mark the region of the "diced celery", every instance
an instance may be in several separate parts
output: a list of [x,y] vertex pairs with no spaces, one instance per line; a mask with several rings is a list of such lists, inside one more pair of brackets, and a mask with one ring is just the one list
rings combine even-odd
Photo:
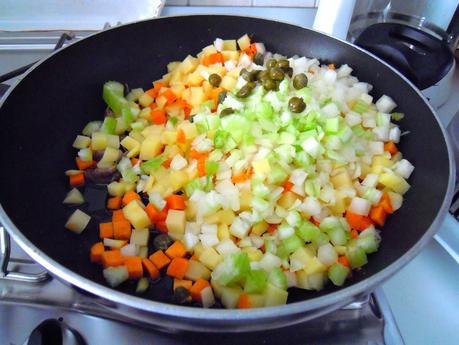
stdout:
[[365,252],[362,248],[355,246],[351,247],[349,247],[347,251],[347,255],[346,255],[352,268],[358,268],[363,266],[368,262],[367,260],[367,256]]
[[244,286],[244,291],[247,293],[262,293],[265,289],[267,283],[268,275],[264,270],[253,270],[247,275]]
[[100,121],[91,121],[86,125],[82,131],[82,135],[83,134],[87,136],[91,136],[93,132],[98,132],[102,124],[102,122]]
[[391,119],[395,121],[399,121],[403,119],[404,117],[404,113],[397,112],[393,112],[391,115]]
[[320,232],[314,240],[312,241],[315,245],[319,246],[324,244],[329,243],[330,239],[328,235],[324,233]]
[[288,176],[288,174],[278,165],[274,165],[271,169],[271,171],[268,176],[268,183],[273,184],[278,184],[284,181],[285,181]]
[[207,160],[205,164],[205,171],[207,176],[212,176],[216,174],[219,168],[219,163],[214,161],[208,160]]
[[368,111],[368,104],[364,101],[360,99],[358,99],[355,103],[353,107],[352,106],[352,110],[358,113],[363,113]]
[[149,174],[150,174],[158,169],[163,164],[166,159],[164,156],[157,156],[141,164],[141,168],[144,173]]
[[215,133],[214,140],[214,144],[215,148],[219,149],[224,147],[225,145],[225,143],[229,135],[228,132],[222,131],[223,130],[219,130]]
[[377,251],[379,247],[379,242],[373,234],[366,236],[360,236],[357,240],[357,245],[361,248],[368,254],[373,253]]
[[336,227],[338,228],[333,228],[328,231],[328,235],[330,239],[330,240],[333,244],[333,245],[337,246],[346,244],[347,240],[347,233],[340,227]]
[[275,245],[274,240],[268,239],[266,239],[264,245],[265,243],[265,252],[267,253],[276,254],[277,250],[276,243]]
[[307,220],[303,220],[302,224],[300,226],[296,231],[296,234],[302,238],[305,242],[315,241],[319,235],[320,233],[320,229],[315,225],[309,221]]
[[297,236],[295,235],[293,235],[289,237],[282,240],[282,244],[287,254],[288,255],[292,253],[296,250],[302,246],[304,246],[304,242]]
[[215,269],[212,274],[212,278],[217,280],[220,283],[224,285],[229,285],[237,283],[245,278],[250,271],[250,262],[247,253],[239,252],[240,253],[235,253],[225,257],[224,261],[218,265]]
[[338,133],[340,121],[339,122],[339,117],[334,117],[336,118],[331,118],[326,120],[325,123],[324,130],[326,134],[334,134]]
[[328,276],[332,283],[338,286],[342,286],[344,283],[350,271],[349,268],[339,263],[335,263],[329,268],[328,272]]
[[113,111],[117,115],[121,115],[123,109],[129,109],[128,101],[124,97],[124,87],[120,82],[109,81],[104,84],[103,89],[103,98],[106,103]]
[[135,292],[141,294],[139,293],[143,293],[148,289],[149,285],[149,282],[147,278],[145,277],[141,277],[143,278],[140,278],[137,284]]
[[115,134],[117,124],[117,120],[113,117],[106,116],[105,118],[101,128],[101,131],[108,134]]
[[353,136],[353,132],[351,128],[347,126],[346,126],[339,130],[339,131],[337,135],[343,143],[347,143],[352,137]]
[[138,181],[139,179],[139,178],[132,168],[125,169],[122,173],[123,180],[130,183],[134,183]]
[[265,301],[265,306],[270,306],[283,305],[287,303],[288,293],[287,291],[279,288],[273,285],[268,283],[264,293]]
[[269,283],[278,288],[285,290],[288,288],[288,283],[286,275],[283,273],[279,267],[275,267],[269,274],[268,279],[268,283]]

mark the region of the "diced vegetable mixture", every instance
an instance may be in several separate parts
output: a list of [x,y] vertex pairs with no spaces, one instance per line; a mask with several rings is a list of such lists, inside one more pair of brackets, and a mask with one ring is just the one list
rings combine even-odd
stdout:
[[[391,97],[384,95],[375,102],[370,93],[372,86],[353,77],[351,66],[320,65],[319,60],[295,56],[290,58],[267,52],[263,43],[255,42],[245,35],[237,40],[217,39],[198,54],[167,64],[167,73],[150,88],[128,90],[121,82],[109,81],[104,84],[102,97],[108,106],[103,121],[91,121],[76,138],[72,146],[79,150],[75,159],[77,169],[67,171],[71,189],[63,202],[68,205],[85,205],[84,195],[79,191],[92,185],[105,183],[109,196],[105,206],[112,214],[110,219],[99,224],[99,241],[88,249],[89,259],[101,268],[108,285],[115,287],[130,279],[138,281],[136,291],[139,295],[154,287],[150,284],[166,275],[174,279],[172,295],[175,303],[188,304],[193,301],[207,308],[219,301],[225,308],[250,308],[286,304],[290,287],[319,291],[327,284],[342,286],[351,276],[351,270],[358,270],[367,263],[368,256],[378,250],[381,229],[387,217],[401,207],[404,195],[410,187],[407,180],[415,167],[397,149],[402,132],[396,122],[404,115],[393,111],[397,106]],[[81,234],[92,218],[78,206],[65,225],[71,231]]]

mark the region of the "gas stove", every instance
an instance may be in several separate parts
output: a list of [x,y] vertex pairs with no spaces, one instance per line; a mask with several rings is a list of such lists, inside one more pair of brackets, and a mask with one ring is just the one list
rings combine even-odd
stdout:
[[[180,332],[172,329],[156,329],[109,312],[94,299],[83,292],[71,287],[52,277],[22,251],[15,243],[10,241],[6,232],[0,231],[0,247],[2,256],[0,263],[0,337],[3,344],[48,344],[57,338],[48,338],[50,342],[40,342],[40,331],[50,336],[51,331],[59,330],[63,335],[64,344],[104,344],[109,341],[114,344],[205,344],[209,343],[233,344],[236,335],[238,344],[277,344],[281,343],[296,344],[374,344],[405,344],[404,338],[392,310],[392,304],[386,294],[392,295],[394,290],[389,284],[378,288],[372,293],[339,310],[308,322],[289,327],[258,332],[233,334]],[[45,32],[0,32],[0,75],[47,56],[64,33],[66,38],[61,40],[64,45],[88,35],[94,31],[79,31],[69,32],[60,30]],[[437,240],[453,258],[459,259],[459,238],[456,233],[457,223],[450,217],[436,236]],[[457,110],[459,104],[450,102],[444,106],[445,124]],[[10,79],[0,86],[0,92],[5,91],[16,79]],[[165,8],[166,14],[175,14],[176,8]],[[456,86],[459,86],[459,79],[456,72]],[[432,344],[429,339],[424,344]],[[398,311],[401,305],[396,305]],[[415,342],[405,342],[409,345]]]

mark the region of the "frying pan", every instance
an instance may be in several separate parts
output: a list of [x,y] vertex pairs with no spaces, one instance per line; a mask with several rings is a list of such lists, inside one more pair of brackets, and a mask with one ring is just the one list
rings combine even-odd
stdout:
[[[27,253],[56,277],[90,295],[111,311],[145,323],[183,330],[236,331],[273,328],[304,321],[336,309],[369,292],[411,260],[430,239],[444,216],[452,195],[453,165],[450,150],[444,131],[431,107],[419,92],[407,79],[376,57],[348,43],[314,31],[283,23],[255,18],[215,15],[199,15],[163,18],[124,25],[99,33],[75,43],[53,54],[35,67],[9,92],[0,109],[0,203],[0,220],[12,236]],[[265,42],[269,51],[291,56],[295,54],[319,58],[322,63],[349,64],[358,78],[373,85],[372,95],[377,99],[383,94],[391,95],[406,116],[400,123],[401,129],[409,131],[399,146],[405,157],[415,165],[416,169],[410,180],[412,187],[407,194],[403,207],[390,217],[382,230],[382,243],[379,251],[369,257],[369,263],[341,289],[330,286],[319,292],[292,290],[289,294],[289,304],[284,306],[246,310],[203,309],[169,304],[160,285],[144,298],[133,296],[129,285],[120,291],[111,289],[104,284],[100,268],[88,262],[88,249],[98,239],[94,224],[78,236],[64,229],[63,225],[71,211],[61,205],[68,188],[64,170],[74,167],[72,141],[88,121],[102,118],[105,106],[101,98],[102,84],[108,80],[122,81],[133,87],[147,87],[165,73],[166,64],[198,52],[216,38],[237,38],[245,33],[253,35],[255,41]]]

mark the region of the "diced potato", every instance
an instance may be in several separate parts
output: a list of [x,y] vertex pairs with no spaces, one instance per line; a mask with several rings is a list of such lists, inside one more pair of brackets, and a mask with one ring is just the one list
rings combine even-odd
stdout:
[[226,90],[229,91],[233,90],[236,85],[237,80],[234,78],[228,75],[225,75],[222,79],[220,86],[221,87]]
[[301,289],[310,290],[312,289],[309,282],[308,276],[304,270],[301,270],[296,272],[297,286],[297,287]]
[[[211,270],[214,270],[217,265],[223,260],[223,257],[219,254],[217,252],[213,247],[205,247],[199,256],[199,261],[205,265],[205,266]],[[195,246],[195,250],[196,252],[196,248]]]
[[68,192],[64,200],[63,201],[64,204],[79,205],[84,203],[85,201],[83,196],[80,191],[76,188],[74,188]]
[[159,137],[148,136],[142,143],[140,153],[140,159],[143,160],[148,160],[153,158],[159,154],[163,146],[161,142]]
[[214,45],[210,45],[205,47],[202,49],[203,56],[211,55],[212,54],[217,53],[217,51]]
[[189,55],[181,62],[181,63],[179,67],[181,72],[184,73],[189,73],[193,71],[198,65],[199,63],[198,59]]
[[223,51],[227,50],[228,51],[236,51],[237,49],[237,44],[236,40],[223,40]]
[[205,249],[205,248],[202,244],[201,242],[198,242],[193,249],[194,253],[195,256],[199,259],[201,254],[202,254]]
[[336,190],[337,189],[343,187],[353,187],[351,178],[350,178],[349,174],[346,169],[345,171],[344,168],[341,172],[335,175],[330,177],[330,180]]
[[379,179],[379,183],[387,187],[393,191],[402,195],[406,193],[409,189],[410,185],[404,178],[392,173],[382,173]]
[[176,82],[178,83],[171,85],[171,89],[174,94],[179,98],[181,97],[184,90],[185,90],[185,86],[180,82]]
[[264,306],[270,306],[283,305],[287,303],[288,293],[287,291],[279,288],[269,283],[268,283],[265,290],[264,294]]
[[375,156],[373,159],[370,171],[371,173],[380,174],[383,170],[383,168],[388,168],[392,167],[393,163],[389,158],[381,156]]
[[239,60],[240,53],[237,51],[232,51],[226,50],[221,52],[225,60],[225,61],[232,60],[236,62],[235,64],[237,65],[237,61]]
[[252,208],[251,204],[252,200],[252,194],[250,190],[244,189],[240,191],[240,210],[243,211],[250,211]]
[[233,309],[237,307],[242,290],[240,287],[222,287],[221,292],[221,301],[225,308],[229,309]]
[[298,198],[298,196],[294,193],[289,191],[284,193],[283,193],[281,197],[278,201],[278,205],[284,208],[285,209],[289,209],[294,203]]
[[179,68],[179,67],[181,63],[180,61],[172,61],[174,62],[170,62],[167,66],[168,73],[169,72],[171,72],[178,68]]
[[219,212],[214,212],[204,217],[204,223],[210,224],[214,224],[219,223],[220,218],[219,217]]
[[172,87],[179,86],[183,86],[184,82],[184,74],[179,70],[177,70],[170,74],[170,76],[169,85]]
[[148,229],[134,229],[131,234],[130,243],[133,244],[140,246],[146,246],[148,245],[149,235],[150,234]]
[[151,117],[151,110],[148,106],[147,108],[143,108],[140,112],[138,116],[139,116],[139,118],[145,119],[149,120]]
[[208,81],[204,81],[202,84],[202,86],[205,96],[207,99],[211,98],[212,91],[214,88]]
[[72,145],[74,148],[79,149],[87,148],[90,144],[91,143],[91,139],[89,137],[80,135],[77,135]]
[[183,91],[182,95],[183,101],[184,99],[187,103],[191,103],[190,102],[191,93],[190,88],[188,88]]
[[245,50],[243,49],[249,48],[250,44],[251,44],[249,36],[246,33],[244,36],[240,37],[237,41],[237,42],[239,46],[240,50]]
[[227,76],[231,77],[237,80],[240,74],[240,71],[243,69],[240,67],[238,67],[232,70],[233,71],[228,72]]
[[188,175],[186,171],[181,170],[179,171],[172,171],[170,174],[169,178],[170,182],[170,187],[174,190],[172,191],[176,191],[182,188],[188,183],[189,179]]
[[139,257],[143,258],[147,258],[148,256],[148,246],[141,246],[139,249]]
[[262,159],[260,160],[256,160],[252,161],[252,166],[255,174],[262,175],[266,175],[270,173],[271,169],[270,165],[267,159]]
[[242,249],[242,253],[243,252],[247,253],[250,261],[260,261],[263,257],[263,252],[260,250],[254,247],[246,247]]
[[65,229],[66,228],[77,234],[80,234],[87,226],[91,218],[90,216],[78,209],[76,209],[68,219],[65,225]]
[[104,150],[107,146],[107,136],[105,133],[99,132],[94,132],[93,134],[92,132],[91,145],[91,149],[94,151],[100,150]]
[[189,260],[189,265],[186,273],[185,274],[185,279],[188,279],[194,281],[201,279],[209,280],[211,275],[211,271],[200,262],[195,260]]
[[112,196],[123,196],[125,193],[125,184],[121,182],[118,182],[114,181],[107,185],[108,193]]
[[119,136],[117,135],[112,135],[108,134],[106,135],[107,139],[107,147],[109,147],[117,149],[119,148],[120,144]]
[[401,207],[403,203],[403,196],[397,193],[394,193],[389,191],[388,193],[393,211],[395,211]]
[[234,212],[230,209],[223,209],[218,212],[220,222],[229,226],[231,224],[232,224],[236,216]]
[[122,209],[125,217],[136,229],[140,229],[147,228],[151,225],[150,219],[147,214],[144,210],[140,201],[136,200],[133,200]]
[[121,248],[127,244],[127,241],[125,240],[118,240],[106,238],[104,238],[103,243],[105,247],[108,247],[112,249],[117,249]]
[[126,266],[119,266],[117,267],[109,267],[103,270],[103,275],[108,284],[112,287],[115,287],[119,285],[125,281],[129,279],[129,274],[127,269]]
[[160,96],[156,98],[156,104],[158,109],[162,109],[166,106],[167,102],[167,98],[163,96]]
[[218,233],[217,231],[218,239],[221,241],[226,239],[230,239],[231,236],[230,235],[229,229],[227,224],[219,224],[218,227]]
[[335,204],[331,205],[328,206],[330,210],[333,214],[341,216],[345,211],[346,209],[346,204],[345,199],[346,201],[346,196],[342,193],[339,191],[335,191]]
[[167,130],[163,132],[162,133],[161,138],[161,142],[162,144],[171,145],[175,144],[175,143],[177,140],[177,133],[176,131],[172,131]]
[[148,107],[154,100],[149,94],[145,93],[144,94],[140,96],[138,100],[140,105],[143,107]]
[[141,145],[140,142],[129,136],[127,136],[121,141],[120,145],[130,151],[126,154],[128,158],[134,157],[140,153],[140,149]]
[[172,73],[168,73],[164,75],[163,74],[161,81],[167,83],[169,83],[171,79],[172,75]]
[[169,233],[174,233],[183,234],[185,230],[185,226],[186,220],[185,212],[181,210],[169,210],[167,216],[166,221],[166,225],[168,229]]
[[325,272],[327,268],[319,261],[317,257],[314,257],[308,261],[304,269],[304,270],[307,275],[323,272]]
[[128,182],[121,180],[120,180],[124,185],[125,192],[132,191],[136,188],[136,184],[132,182]]
[[115,149],[111,147],[106,147],[106,148],[102,157],[98,163],[97,162],[97,167],[102,168],[111,167],[114,163],[121,156],[121,152],[117,149]]
[[[153,137],[160,137],[162,132],[165,130],[163,125],[150,125],[152,126],[145,127],[142,131],[141,133],[144,138]],[[132,134],[133,132],[129,133]]]
[[256,235],[260,236],[266,232],[269,226],[269,224],[265,221],[264,220],[256,224],[252,227],[251,233]]
[[191,94],[189,103],[194,107],[200,106],[205,100],[205,96],[202,87],[189,87]]
[[260,294],[248,294],[248,298],[251,306],[254,308],[260,308],[264,306],[265,304],[265,299],[264,295]]

